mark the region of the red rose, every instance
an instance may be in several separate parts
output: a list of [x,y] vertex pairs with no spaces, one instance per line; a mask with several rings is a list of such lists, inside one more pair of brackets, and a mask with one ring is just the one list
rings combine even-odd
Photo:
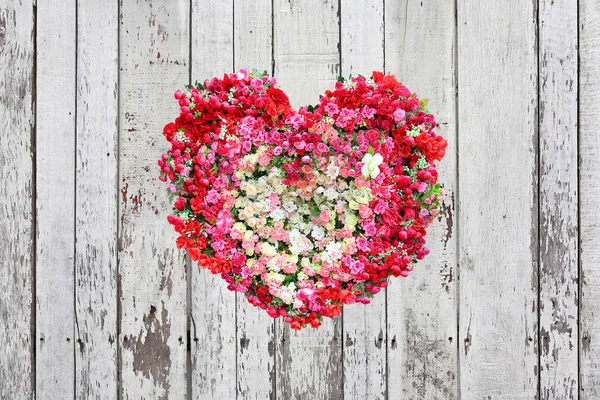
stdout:
[[274,103],[269,103],[266,107],[267,114],[274,118],[278,116],[279,113],[277,105]]
[[392,90],[393,90],[401,86],[401,85],[393,75],[387,74],[389,75],[384,76],[383,79],[383,85],[387,87]]
[[396,179],[397,183],[400,188],[403,188],[411,184],[412,183],[412,179],[410,176],[402,175]]
[[270,100],[278,106],[281,105],[289,105],[289,99],[287,95],[281,90],[277,88],[271,87],[266,90],[266,93]]
[[302,325],[299,320],[294,320],[290,322],[290,325],[291,329],[296,330],[301,330],[302,326]]
[[437,160],[441,160],[444,156],[447,145],[447,141],[440,136],[431,136],[427,133],[423,133],[415,138],[415,143],[423,152],[425,156],[428,161]]
[[276,118],[280,114],[287,116],[291,108],[288,96],[284,92],[279,89],[271,87],[267,89],[266,94],[269,102],[266,107],[267,114],[274,118]]
[[201,259],[201,258],[204,259],[208,258],[208,256],[201,254],[200,249],[196,248],[188,248],[188,254],[189,254],[191,259],[195,261],[197,261]]
[[412,151],[410,146],[404,145],[403,145],[400,152],[400,156],[403,158],[407,158],[411,155]]
[[167,140],[170,141],[172,141],[176,132],[177,132],[177,128],[175,124],[176,123],[170,122],[165,126],[163,131]]
[[416,213],[414,209],[410,208],[404,208],[404,218],[408,220],[410,219],[414,219],[416,217]]
[[174,206],[177,210],[182,211],[187,203],[186,199],[182,197],[179,197],[174,204]]
[[382,72],[378,71],[373,71],[372,75],[374,80],[376,83],[380,83],[383,79],[384,75]]

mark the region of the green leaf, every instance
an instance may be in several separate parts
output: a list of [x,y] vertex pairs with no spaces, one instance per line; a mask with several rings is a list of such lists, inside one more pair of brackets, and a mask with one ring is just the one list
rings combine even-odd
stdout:
[[372,155],[376,154],[375,153],[374,148],[370,145],[368,149],[368,153]]
[[345,78],[342,76],[338,76],[337,81],[341,82],[345,82]]
[[318,216],[320,213],[320,209],[316,206],[311,209],[311,216],[314,217]]

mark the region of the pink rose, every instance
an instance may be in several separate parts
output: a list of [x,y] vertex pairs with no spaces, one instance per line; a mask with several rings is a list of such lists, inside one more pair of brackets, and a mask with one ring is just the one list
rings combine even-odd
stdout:
[[220,198],[220,194],[215,190],[211,190],[207,193],[206,200],[208,204],[215,204]]
[[319,216],[319,222],[323,225],[325,225],[330,221],[331,217],[329,210],[322,210]]
[[268,165],[271,159],[271,158],[266,152],[261,154],[258,157],[258,164],[262,165],[260,166],[264,166]]
[[216,223],[217,228],[221,234],[228,234],[235,221],[231,214],[229,209],[225,208],[218,213]]
[[396,124],[400,124],[401,122],[405,120],[406,113],[403,109],[399,108],[393,113],[393,117]]

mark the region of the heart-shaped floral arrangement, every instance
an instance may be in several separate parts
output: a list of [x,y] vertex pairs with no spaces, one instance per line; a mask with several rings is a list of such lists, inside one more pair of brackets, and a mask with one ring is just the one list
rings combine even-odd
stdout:
[[318,328],[323,317],[333,317],[341,313],[343,304],[368,303],[371,297],[387,286],[389,276],[407,276],[416,262],[429,252],[424,246],[427,227],[440,211],[443,194],[434,162],[444,156],[447,141],[433,132],[436,124],[426,105],[391,75],[375,72],[368,79],[361,76],[338,80],[334,90],[325,92],[317,105],[292,109],[285,93],[276,87],[275,77],[242,72],[212,79],[175,93],[180,106],[180,115],[163,130],[172,147],[159,160],[162,181],[168,182],[175,213],[167,218],[178,234],[177,247],[187,249],[191,258],[226,281],[229,289],[244,293],[250,303],[267,311],[274,318],[281,316],[296,330],[308,325]]

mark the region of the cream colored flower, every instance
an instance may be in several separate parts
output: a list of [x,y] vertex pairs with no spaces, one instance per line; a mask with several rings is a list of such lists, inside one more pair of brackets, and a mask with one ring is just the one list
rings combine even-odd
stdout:
[[360,172],[367,178],[376,178],[380,173],[379,169],[379,165],[383,163],[383,158],[381,154],[377,153],[373,155],[369,153],[366,153],[363,158],[362,161],[364,164]]

